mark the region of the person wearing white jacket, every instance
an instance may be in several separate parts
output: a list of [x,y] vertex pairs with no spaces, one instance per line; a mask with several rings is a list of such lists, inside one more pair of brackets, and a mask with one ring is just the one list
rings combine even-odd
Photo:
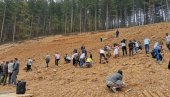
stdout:
[[12,59],[8,65],[8,84],[11,84],[11,78],[13,70],[13,66],[14,64]]

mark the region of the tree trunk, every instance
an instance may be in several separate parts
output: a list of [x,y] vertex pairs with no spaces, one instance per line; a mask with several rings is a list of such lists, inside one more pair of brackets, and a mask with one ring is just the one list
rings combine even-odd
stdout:
[[163,0],[161,0],[161,12],[162,10],[161,18],[162,16],[161,21],[162,22],[164,22],[164,18],[163,11]]
[[97,29],[97,7],[95,5],[95,32]]
[[43,29],[43,35],[47,34],[45,33],[46,31],[45,32],[46,28],[46,16],[44,16],[44,20]]
[[14,18],[15,20],[14,20],[13,33],[13,42],[15,42],[15,37],[16,29],[16,14]]
[[65,14],[65,36],[67,33],[67,14]]
[[39,34],[39,26],[40,16],[38,16],[37,25],[36,31],[37,29],[36,34],[37,39],[39,37],[37,37]]
[[108,5],[107,3],[106,10],[106,19],[105,23],[107,24],[105,24],[106,28],[106,32],[108,30],[109,26],[108,22],[110,21],[108,21],[109,19],[108,15],[109,11],[108,13],[109,8],[108,10]]
[[82,31],[82,24],[81,26],[82,22],[82,17],[81,8],[80,11],[80,33],[82,33],[81,29]]
[[133,25],[136,25],[135,20],[135,14],[136,16],[135,11],[135,1],[133,0]]
[[[73,32],[73,12],[75,11],[73,10],[73,3],[72,3],[72,7],[71,7],[71,29],[70,30],[71,30],[71,32]],[[73,1],[72,1],[73,2]]]
[[84,24],[83,31],[86,32],[86,20],[87,16],[86,18],[87,13],[86,15],[87,12],[85,7],[84,14]]
[[2,25],[1,29],[0,42],[2,42],[3,34],[4,24],[6,13],[6,9],[7,5],[5,3],[5,7],[3,17]]
[[152,18],[153,20],[152,22],[154,25],[155,21],[155,15],[154,14],[155,10],[155,6],[153,4],[152,13]]
[[[51,17],[50,15],[49,21],[48,30],[49,34],[51,34]],[[58,27],[57,25],[57,29],[58,31]]]
[[170,17],[168,16],[170,16],[169,13],[169,7],[168,0],[166,0],[166,23],[168,21]]
[[144,26],[146,23],[146,5],[144,0],[144,7],[143,11],[144,19]]
[[31,18],[30,30],[29,37],[30,40],[32,33],[33,29],[32,31],[33,25],[32,27],[33,23],[33,15]]
[[124,11],[124,16],[123,14],[124,20],[123,18],[124,22],[123,22],[125,27],[128,27],[128,23],[127,18],[128,17],[127,14],[127,9],[126,11],[127,8],[125,6]]

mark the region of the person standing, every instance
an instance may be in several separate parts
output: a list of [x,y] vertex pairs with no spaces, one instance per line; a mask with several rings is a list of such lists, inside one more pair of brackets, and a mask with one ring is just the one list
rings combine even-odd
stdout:
[[59,66],[57,65],[59,65],[60,56],[58,52],[56,52],[55,57],[55,65]]
[[129,56],[133,56],[133,53],[134,43],[130,40],[128,45],[129,49]]
[[138,53],[139,49],[139,45],[138,41],[133,42],[135,43],[135,53]]
[[82,53],[86,54],[84,55],[87,56],[87,51],[85,47],[85,45],[83,49],[82,48]]
[[149,38],[145,38],[144,40],[145,50],[146,54],[149,54],[149,50],[150,46],[149,47],[150,43],[150,39]]
[[18,58],[15,58],[14,60],[13,71],[11,79],[13,85],[16,85],[17,77],[17,76],[19,72],[19,66],[20,66]]
[[80,61],[79,65],[80,63],[80,68],[83,68],[85,57],[85,53],[82,53],[80,56],[79,60],[80,58],[79,62]]
[[126,45],[124,41],[121,41],[121,45],[123,54],[123,57],[126,53],[127,56],[127,50]]
[[47,53],[45,58],[46,64],[47,69],[49,66],[50,59],[50,55],[51,54]]
[[116,32],[116,38],[118,38],[120,33],[118,29]]
[[119,48],[118,44],[115,44],[114,49],[114,56],[115,58],[119,57]]
[[86,56],[87,55],[86,46],[85,48],[84,43],[81,47],[81,51],[83,54],[84,52]]
[[8,84],[11,84],[12,80],[11,82],[11,78],[13,70],[13,66],[14,64],[12,59],[8,65]]
[[1,62],[0,67],[0,82],[3,75],[3,62]]
[[8,75],[8,66],[9,62],[8,61],[4,64],[6,65],[3,65],[3,76],[1,80],[0,84],[3,83],[3,86],[7,84],[6,83]]
[[170,36],[167,32],[166,34],[166,44],[169,51],[170,51]]

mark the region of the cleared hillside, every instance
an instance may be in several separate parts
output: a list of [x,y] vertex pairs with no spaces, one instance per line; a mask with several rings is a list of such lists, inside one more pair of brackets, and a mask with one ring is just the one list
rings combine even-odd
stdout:
[[[168,61],[170,60],[170,54],[167,50],[165,43],[165,33],[170,32],[170,23],[161,23],[159,24],[151,25],[120,29],[121,34],[120,38],[114,39],[116,38],[105,40],[102,44],[100,41],[100,37],[106,38],[113,37],[115,30],[107,32],[98,33],[92,34],[88,33],[79,35],[65,36],[53,36],[37,40],[32,40],[21,43],[13,44],[6,44],[0,46],[0,61],[13,59],[14,57],[18,57],[21,63],[20,73],[18,79],[23,79],[27,81],[27,88],[30,88],[26,93],[31,93],[35,95],[35,97],[164,97],[162,96],[169,97],[170,95],[170,72],[167,68]],[[164,40],[164,60],[161,65],[157,64],[154,59],[145,55],[144,50],[143,52],[132,57],[122,57],[122,53],[120,51],[120,57],[116,59],[111,57],[108,64],[99,64],[99,60],[98,49],[102,48],[106,44],[120,43],[123,38],[129,39],[134,39],[138,40],[142,42],[145,37],[151,38],[151,48],[153,48],[153,45],[156,40]],[[83,43],[86,46],[87,50],[92,52],[94,59],[93,68],[87,69],[76,68],[70,64],[64,64],[64,60],[62,59],[58,67],[54,65],[54,55],[55,51],[59,51],[62,57],[67,53],[71,54],[74,48],[80,49],[80,47]],[[124,80],[127,86],[123,91],[117,94],[110,92],[107,88],[105,84],[105,80],[106,76],[116,71],[121,68],[124,72]],[[33,71],[26,73],[23,69],[25,66],[28,57],[31,57],[35,60],[33,64]],[[45,66],[45,62],[44,57],[48,51],[51,55],[53,60],[51,62],[48,69],[44,68]],[[6,87],[0,86],[0,91],[15,91],[15,87],[4,86]]]

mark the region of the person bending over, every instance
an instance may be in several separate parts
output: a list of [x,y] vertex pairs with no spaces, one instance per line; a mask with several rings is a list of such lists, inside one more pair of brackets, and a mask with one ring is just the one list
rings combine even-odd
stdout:
[[71,59],[71,58],[67,53],[64,58],[64,59],[66,63],[70,63]]
[[105,51],[102,49],[99,50],[100,58],[100,64],[102,64],[102,59],[103,57],[106,62],[107,64],[108,62],[108,60],[105,55]]
[[123,81],[122,83],[123,76],[123,72],[120,70],[118,70],[118,72],[111,75],[107,77],[106,81],[107,87],[111,90],[116,93],[124,87],[125,87],[125,85]]

